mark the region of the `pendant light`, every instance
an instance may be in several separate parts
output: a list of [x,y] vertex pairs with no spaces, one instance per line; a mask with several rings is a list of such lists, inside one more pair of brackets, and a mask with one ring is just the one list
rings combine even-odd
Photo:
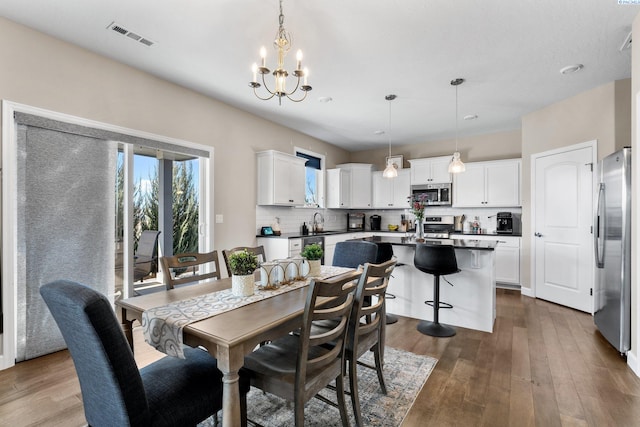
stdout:
[[458,86],[464,82],[464,79],[458,78],[451,81],[450,84],[455,87],[456,91],[456,109],[455,113],[456,131],[456,144],[452,159],[449,165],[448,170],[449,173],[459,173],[463,172],[467,169],[464,164],[460,158],[460,154],[458,150]]
[[383,177],[388,178],[394,178],[398,176],[398,172],[391,159],[391,103],[397,96],[393,94],[388,95],[384,97],[389,103],[389,108],[388,131],[387,131],[389,138],[389,155],[387,158],[386,167],[383,172]]

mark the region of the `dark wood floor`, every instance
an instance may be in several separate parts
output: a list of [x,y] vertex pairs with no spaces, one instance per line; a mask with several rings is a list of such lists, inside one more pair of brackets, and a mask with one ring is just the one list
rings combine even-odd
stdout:
[[[640,379],[627,367],[626,363],[595,329],[591,316],[543,301],[520,296],[518,291],[497,290],[497,317],[494,334],[462,329],[453,338],[435,338],[423,336],[415,330],[416,320],[403,318],[387,329],[387,345],[435,357],[439,361],[402,426],[640,426]],[[85,424],[78,384],[72,362],[67,352],[63,351],[23,363],[0,373],[0,426],[80,426]],[[159,355],[141,341],[138,330],[136,357],[140,365],[149,363]]]

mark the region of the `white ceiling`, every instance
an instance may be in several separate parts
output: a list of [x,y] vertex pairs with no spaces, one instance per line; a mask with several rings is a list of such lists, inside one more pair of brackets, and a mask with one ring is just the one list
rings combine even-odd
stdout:
[[[459,89],[459,136],[519,129],[521,116],[591,88],[631,76],[631,49],[619,51],[640,8],[632,5],[619,5],[613,0],[284,0],[285,27],[293,36],[293,48],[285,63],[290,71],[294,68],[295,51],[302,48],[312,90],[304,103],[259,101],[248,86],[252,62],[258,62],[260,46],[268,47],[267,67],[274,69],[274,52],[271,46],[278,26],[278,0],[1,0],[0,15],[202,93],[249,112],[352,151],[386,146],[390,135],[393,145],[440,140],[455,136],[455,89],[448,83],[459,76],[467,80]],[[113,21],[155,42],[150,48],[106,28]],[[388,129],[389,104],[384,97],[392,92],[398,96],[391,106],[391,131],[379,136],[373,132]],[[560,68],[575,63],[585,64],[582,72],[562,76]],[[464,121],[463,116],[477,114],[477,120]],[[319,97],[332,97],[332,103],[318,102]]]

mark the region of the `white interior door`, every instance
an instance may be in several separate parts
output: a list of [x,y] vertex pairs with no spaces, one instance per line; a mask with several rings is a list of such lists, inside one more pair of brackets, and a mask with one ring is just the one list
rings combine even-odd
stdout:
[[536,297],[587,312],[592,312],[592,300],[591,291],[594,282],[592,229],[593,217],[593,167],[595,147],[581,145],[581,149],[568,147],[565,151],[534,157],[534,163],[533,226],[534,236],[532,240],[534,255],[535,291]]

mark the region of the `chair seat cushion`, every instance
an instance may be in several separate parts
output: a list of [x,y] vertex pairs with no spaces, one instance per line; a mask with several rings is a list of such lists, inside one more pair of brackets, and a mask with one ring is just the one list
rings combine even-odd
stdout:
[[[245,357],[245,362],[244,367],[257,373],[286,380],[288,382],[293,382],[295,377],[297,360],[297,356],[299,345],[299,335],[288,335],[263,346]],[[315,358],[327,353],[330,350],[317,346],[309,348],[309,358]],[[307,374],[313,374],[309,370]]]
[[[175,426],[194,425],[218,411],[222,406],[222,374],[217,367],[217,360],[204,350],[185,347],[185,359],[167,356],[141,369],[140,373],[144,384],[153,426]],[[247,393],[249,389],[248,378],[241,376],[240,383],[240,393]],[[210,401],[210,405],[205,404]]]

